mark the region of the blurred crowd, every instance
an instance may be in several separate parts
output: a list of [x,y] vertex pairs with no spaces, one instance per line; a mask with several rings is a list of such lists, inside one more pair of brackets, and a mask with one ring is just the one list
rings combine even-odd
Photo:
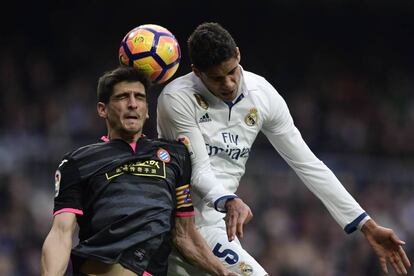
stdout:
[[[406,252],[414,261],[414,100],[413,55],[407,55],[413,43],[410,39],[402,46],[404,32],[391,30],[384,33],[367,32],[355,33],[351,44],[346,32],[339,37],[329,32],[292,34],[300,27],[293,25],[292,32],[282,34],[281,44],[270,57],[274,46],[261,43],[249,43],[235,25],[222,23],[233,32],[242,52],[242,64],[245,70],[256,72],[266,77],[286,100],[296,124],[311,148],[336,174],[343,184],[368,212],[382,225],[393,228],[402,239],[407,241]],[[94,38],[75,31],[65,33],[68,44],[57,43],[57,27],[44,22],[52,33],[47,43],[33,42],[36,47],[28,48],[24,43],[34,35],[17,28],[16,32],[9,32],[10,40],[0,46],[0,275],[39,275],[39,262],[42,243],[51,225],[54,189],[54,172],[64,153],[82,145],[94,142],[104,133],[105,127],[96,114],[95,95],[97,77],[116,65],[116,46],[108,45],[102,48],[85,48],[86,44],[93,45]],[[304,276],[381,275],[378,261],[360,233],[348,235],[336,224],[322,205],[306,188],[271,147],[264,136],[260,136],[254,148],[238,193],[252,208],[255,216],[248,226],[242,243],[272,275],[291,276]],[[185,34],[182,41],[183,61],[177,75],[190,71],[185,50]],[[145,132],[150,137],[156,137],[155,113],[152,113]],[[156,98],[162,87],[154,87],[149,100],[151,113],[155,111]],[[125,26],[112,41],[118,41],[129,29]],[[337,26],[337,31],[345,31],[345,24]],[[338,44],[328,44],[333,37]],[[391,35],[393,42],[382,36]],[[71,27],[64,24],[65,31]],[[259,45],[264,49],[254,50]]]

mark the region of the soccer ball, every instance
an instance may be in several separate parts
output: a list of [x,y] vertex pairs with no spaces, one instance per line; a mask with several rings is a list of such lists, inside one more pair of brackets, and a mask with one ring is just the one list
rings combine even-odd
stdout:
[[119,50],[119,60],[122,65],[132,66],[139,70],[143,71],[153,83],[163,83],[172,77],[177,70],[181,59],[181,53],[179,45],[173,34],[165,28],[154,24],[145,24],[137,27],[128,32],[122,40]]

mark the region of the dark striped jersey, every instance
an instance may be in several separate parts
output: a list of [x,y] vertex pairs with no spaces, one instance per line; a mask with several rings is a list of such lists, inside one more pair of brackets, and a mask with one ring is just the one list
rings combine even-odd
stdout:
[[65,155],[55,175],[55,200],[54,215],[64,212],[76,213],[79,227],[79,243],[72,251],[72,256],[95,259],[107,263],[120,263],[140,275],[146,270],[154,275],[164,275],[167,265],[167,258],[170,251],[170,235],[175,216],[190,216],[194,215],[189,186],[191,173],[190,157],[184,145],[179,143],[162,140],[153,140],[141,137],[133,147],[123,140],[117,139],[85,146]]

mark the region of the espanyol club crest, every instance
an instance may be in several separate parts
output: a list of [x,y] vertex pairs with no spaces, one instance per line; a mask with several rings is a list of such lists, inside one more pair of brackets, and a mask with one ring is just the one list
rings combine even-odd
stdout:
[[170,155],[168,151],[162,148],[159,148],[157,152],[157,155],[158,159],[166,163],[169,163],[171,159],[170,156]]

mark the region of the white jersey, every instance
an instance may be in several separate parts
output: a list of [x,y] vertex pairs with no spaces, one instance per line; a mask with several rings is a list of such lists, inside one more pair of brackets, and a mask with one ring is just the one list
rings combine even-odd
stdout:
[[224,217],[210,207],[216,199],[227,193],[236,193],[240,179],[245,171],[245,166],[253,143],[259,131],[263,132],[282,157],[294,170],[299,177],[312,192],[321,200],[338,224],[349,233],[354,231],[360,225],[368,219],[367,214],[341,184],[328,167],[313,154],[304,141],[294,124],[286,103],[270,83],[263,78],[253,73],[241,70],[242,76],[237,99],[229,104],[214,96],[194,73],[190,73],[173,81],[165,87],[158,100],[158,117],[157,122],[159,135],[164,138],[173,139],[184,138],[188,146],[192,160],[192,185],[194,193],[194,205],[196,212],[196,224],[199,226],[216,224]]

